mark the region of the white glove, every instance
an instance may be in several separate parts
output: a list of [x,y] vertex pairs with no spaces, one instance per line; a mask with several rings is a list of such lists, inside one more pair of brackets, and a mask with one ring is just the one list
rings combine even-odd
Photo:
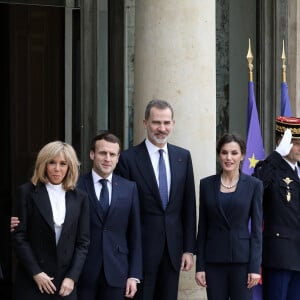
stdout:
[[279,144],[276,148],[275,151],[279,153],[280,155],[284,157],[288,155],[293,145],[291,142],[292,138],[292,134],[290,129],[286,129],[282,138]]

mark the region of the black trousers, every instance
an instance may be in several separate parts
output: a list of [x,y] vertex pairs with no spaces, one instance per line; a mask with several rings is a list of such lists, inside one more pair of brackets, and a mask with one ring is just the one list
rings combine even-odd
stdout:
[[[158,267],[155,271],[150,273],[144,272],[143,277],[142,283],[138,285],[138,290],[136,295],[133,299],[140,300],[177,300],[179,276],[179,272],[175,270],[171,262],[167,247],[165,244],[165,248],[160,263]],[[178,270],[179,270],[180,266],[178,266]]]
[[[127,299],[129,298],[125,298],[125,286],[124,288],[114,287],[109,286],[107,282],[103,268],[102,268],[100,273],[99,282],[99,286],[97,292],[97,294],[95,300],[122,300]],[[88,300],[92,300],[94,299],[90,299]]]
[[248,264],[235,264],[231,263],[227,264],[217,263],[219,264],[206,264],[206,271],[207,293],[208,300],[252,300],[252,289],[247,289],[248,268]]

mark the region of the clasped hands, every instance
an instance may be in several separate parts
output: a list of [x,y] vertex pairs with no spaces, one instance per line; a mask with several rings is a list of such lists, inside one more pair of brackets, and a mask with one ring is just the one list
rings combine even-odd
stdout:
[[[53,281],[54,277],[49,277],[44,271],[33,276],[33,278],[35,281],[41,293],[54,294],[56,290],[56,288],[52,281]],[[74,287],[74,281],[70,278],[65,278],[62,283],[60,288],[59,295],[62,296],[68,296],[73,291]]]
[[282,138],[279,144],[276,148],[275,151],[280,154],[280,155],[284,157],[288,155],[289,154],[292,147],[293,147],[292,138],[292,133],[290,129],[286,129]]

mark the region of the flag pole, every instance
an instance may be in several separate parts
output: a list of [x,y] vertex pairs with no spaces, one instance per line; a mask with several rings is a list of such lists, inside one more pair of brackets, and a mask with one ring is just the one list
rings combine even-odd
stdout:
[[[249,73],[248,92],[248,107],[247,128],[247,132],[246,153],[245,158],[243,164],[242,170],[245,174],[252,175],[253,172],[256,165],[259,161],[264,159],[264,150],[261,132],[256,103],[254,90],[253,73],[254,66],[253,65],[253,55],[251,49],[251,42],[249,37],[249,46],[247,56]],[[262,281],[260,281],[258,285],[253,288],[253,300],[263,300]],[[251,231],[251,219],[249,222],[249,228]]]
[[282,61],[282,82],[286,82],[286,59],[285,50],[284,39],[283,41],[282,56],[281,55]]
[[249,44],[247,56],[246,56],[248,61],[249,77],[249,81],[252,82],[253,82],[253,55],[251,49],[251,41],[249,37]]

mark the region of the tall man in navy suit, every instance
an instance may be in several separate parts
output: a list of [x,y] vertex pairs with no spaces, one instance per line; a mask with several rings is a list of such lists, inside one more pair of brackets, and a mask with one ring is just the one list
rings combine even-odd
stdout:
[[[147,138],[140,144],[121,153],[116,173],[137,183],[139,195],[141,215],[143,259],[143,281],[135,299],[152,300],[177,300],[179,275],[180,270],[189,271],[193,265],[193,255],[195,250],[196,224],[195,190],[193,170],[190,152],[182,148],[167,143],[168,138],[171,133],[175,123],[173,116],[173,109],[168,102],[161,100],[153,100],[148,103],[145,112],[144,126],[147,131]],[[160,163],[161,155],[164,160],[166,183],[160,184]],[[159,193],[162,185],[166,186],[166,198]]]
[[[135,183],[113,174],[115,168],[118,161],[120,150],[120,141],[117,137],[110,133],[103,133],[95,137],[92,141],[90,153],[90,158],[93,162],[93,166],[91,172],[81,177],[78,183],[79,188],[83,189],[88,193],[90,202],[90,244],[88,253],[81,277],[78,283],[78,300],[120,300],[126,297],[131,298],[135,295],[137,288],[137,283],[142,277],[142,261],[141,242],[140,219],[138,196],[137,188]],[[99,181],[106,178],[109,197],[109,207],[107,213],[101,202],[101,190],[104,188]]]

